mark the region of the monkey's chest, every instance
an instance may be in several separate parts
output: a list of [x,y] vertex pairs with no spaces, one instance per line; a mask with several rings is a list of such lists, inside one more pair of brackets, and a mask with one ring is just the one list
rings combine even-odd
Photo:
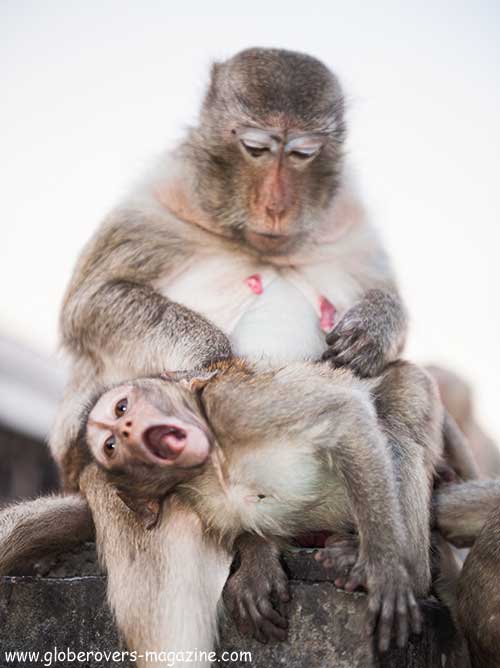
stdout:
[[235,354],[253,361],[269,360],[276,364],[305,359],[318,359],[325,348],[325,333],[335,325],[346,300],[334,289],[336,283],[331,279],[328,269],[320,273],[310,274],[290,268],[280,268],[262,264],[247,258],[237,258],[229,255],[206,258],[195,267],[191,267],[166,284],[157,286],[164,295],[202,314],[223,330],[229,336]]

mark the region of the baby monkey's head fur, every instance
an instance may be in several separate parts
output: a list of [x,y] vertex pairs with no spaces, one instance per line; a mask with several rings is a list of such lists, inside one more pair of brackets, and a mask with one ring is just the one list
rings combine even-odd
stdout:
[[93,458],[104,471],[124,503],[149,527],[153,527],[159,516],[161,501],[177,484],[190,480],[203,470],[210,457],[214,441],[212,433],[204,415],[200,397],[201,390],[215,373],[206,372],[199,374],[167,374],[158,378],[143,378],[112,387],[101,394],[87,413],[85,420],[83,439]]

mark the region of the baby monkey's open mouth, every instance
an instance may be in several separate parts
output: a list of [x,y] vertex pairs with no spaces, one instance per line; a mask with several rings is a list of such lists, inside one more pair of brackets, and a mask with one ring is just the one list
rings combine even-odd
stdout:
[[166,424],[164,425],[159,425],[148,428],[144,433],[143,438],[144,444],[151,453],[157,458],[171,461],[176,459],[181,453],[186,445],[187,433],[182,429],[173,425]]

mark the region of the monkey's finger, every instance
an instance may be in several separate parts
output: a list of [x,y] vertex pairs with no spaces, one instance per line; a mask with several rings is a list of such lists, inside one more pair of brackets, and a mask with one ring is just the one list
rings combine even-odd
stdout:
[[346,579],[345,577],[337,577],[334,581],[335,586],[340,589],[344,589],[345,585]]
[[339,334],[335,339],[327,342],[330,351],[334,353],[338,353],[350,346],[354,343],[357,337],[356,335],[348,334]]
[[288,633],[288,629],[283,629],[274,625],[270,622],[262,618],[261,625],[261,630],[268,640],[279,640],[283,641],[286,640]]
[[381,596],[378,592],[376,593],[371,593],[369,597],[367,609],[367,613],[366,630],[367,634],[373,635],[376,627],[378,617],[380,612],[381,602]]
[[345,584],[345,587],[344,587],[347,592],[353,592],[364,584],[364,579],[358,576],[356,576],[350,575],[348,579]]
[[257,602],[257,607],[262,616],[268,620],[272,624],[282,629],[288,629],[288,622],[286,618],[282,617],[276,609],[272,605],[268,599],[262,599]]
[[233,618],[235,618],[236,625],[241,635],[245,636],[250,635],[254,635],[253,630],[253,625],[247,614],[245,607],[242,601],[238,600],[233,613],[232,614]]
[[395,594],[390,591],[384,598],[378,624],[378,646],[381,653],[385,652],[389,649],[390,643],[394,620],[395,608]]
[[279,601],[283,603],[287,603],[290,599],[290,594],[288,578],[284,577],[276,580],[274,584],[275,591]]
[[353,322],[349,323],[345,321],[341,321],[337,326],[326,335],[325,339],[328,345],[334,345],[337,340],[342,338],[357,337],[362,330],[358,326],[357,324]]
[[408,606],[410,613],[410,624],[412,632],[416,634],[420,634],[422,630],[422,617],[419,605],[418,604],[412,591],[410,590],[407,595],[408,602]]
[[274,629],[273,625],[268,623],[264,617],[260,613],[253,599],[247,599],[246,603],[248,612],[253,624],[255,638],[260,642],[267,643],[268,639],[274,637]]
[[396,606],[397,612],[397,627],[398,625],[397,644],[399,648],[404,648],[408,640],[409,632],[408,609],[406,591],[399,591],[397,597],[397,602]]

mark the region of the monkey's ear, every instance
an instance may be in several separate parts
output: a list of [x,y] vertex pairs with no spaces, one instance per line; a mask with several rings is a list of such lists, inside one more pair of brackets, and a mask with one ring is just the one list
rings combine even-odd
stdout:
[[161,506],[160,499],[148,497],[140,497],[134,496],[124,491],[117,490],[117,495],[128,508],[135,514],[138,521],[143,525],[145,529],[150,530],[156,526],[159,520],[161,511]]
[[218,369],[211,371],[200,370],[190,371],[165,371],[160,376],[162,379],[174,382],[178,382],[181,386],[193,392],[193,393],[202,390],[208,382],[211,379],[218,374]]
[[210,380],[218,374],[217,370],[212,371],[204,371],[196,372],[196,374],[188,377],[185,377],[180,380],[180,384],[192,392],[195,393],[202,390]]

